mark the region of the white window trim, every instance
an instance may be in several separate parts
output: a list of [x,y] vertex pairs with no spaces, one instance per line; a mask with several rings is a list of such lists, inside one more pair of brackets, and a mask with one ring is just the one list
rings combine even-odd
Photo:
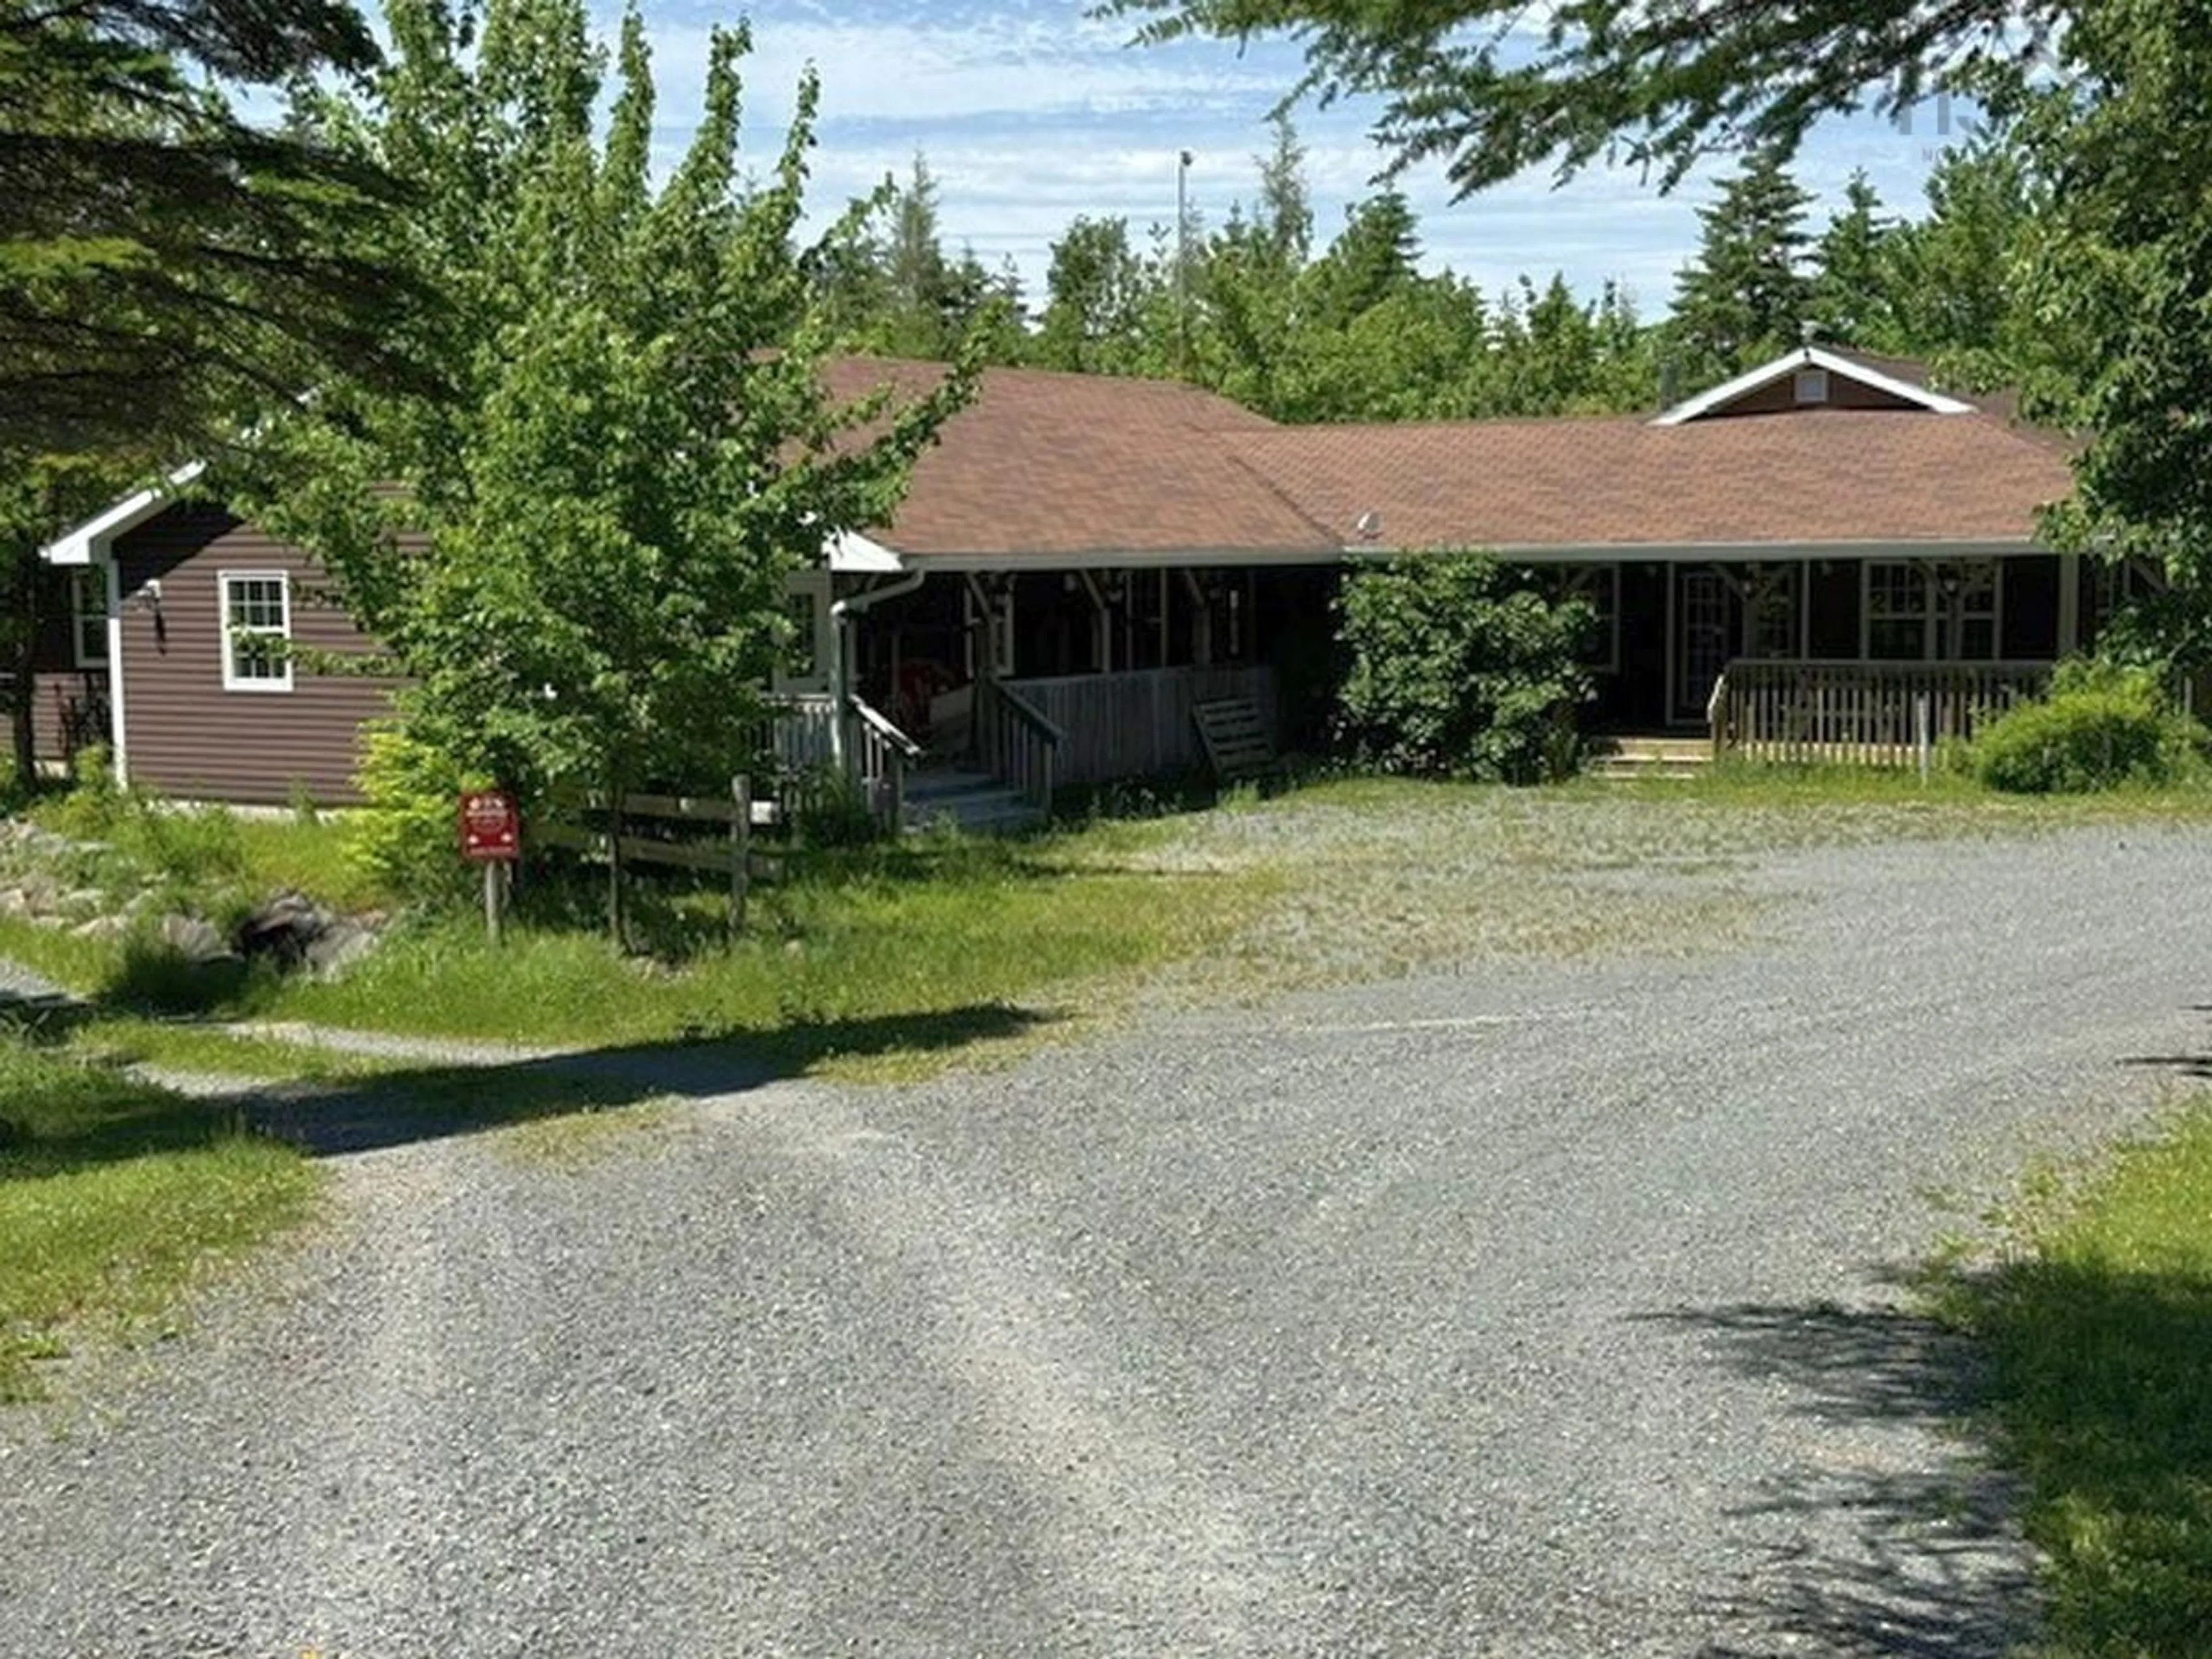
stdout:
[[276,582],[283,618],[278,629],[256,628],[248,631],[278,636],[289,647],[292,636],[289,573],[281,570],[257,569],[236,570],[219,570],[217,619],[221,633],[222,690],[250,693],[289,693],[294,690],[293,664],[288,651],[281,659],[282,678],[242,677],[237,672],[234,632],[231,620],[231,591],[234,581]]
[[[1870,603],[1874,571],[1877,566],[1917,565],[1923,570],[1929,600],[1923,614],[1923,653],[1918,659],[1885,659],[1881,660],[1915,660],[1931,663],[2003,661],[2005,562],[2002,557],[1984,560],[1932,559],[1869,559],[1860,561],[1859,653],[1861,662],[1875,662],[1870,653],[1873,619]],[[1988,617],[1991,625],[1991,654],[1988,658],[1955,659],[1942,654],[1946,614],[1940,593],[1939,567],[1967,562],[1988,562],[1991,568],[1991,597]]]
[[[69,581],[72,658],[75,666],[81,671],[107,669],[112,662],[109,641],[106,568],[100,565],[70,567]],[[100,650],[96,656],[85,650],[87,623],[96,619],[100,625]],[[97,609],[88,608],[87,600],[94,593],[97,593]]]

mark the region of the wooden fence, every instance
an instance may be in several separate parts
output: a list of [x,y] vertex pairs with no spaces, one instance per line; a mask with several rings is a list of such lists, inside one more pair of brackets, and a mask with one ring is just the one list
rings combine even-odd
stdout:
[[1188,667],[1017,680],[1007,686],[1061,737],[1054,758],[1054,781],[1064,786],[1153,776],[1194,769],[1205,764],[1191,712],[1197,702],[1234,698],[1249,699],[1258,707],[1271,734],[1278,732],[1274,677],[1267,666]]
[[637,793],[618,796],[574,789],[555,792],[542,818],[526,834],[538,845],[568,849],[609,867],[609,924],[617,940],[624,937],[623,876],[629,865],[660,866],[724,876],[731,884],[730,928],[733,933],[744,924],[750,888],[757,881],[781,879],[782,859],[755,850],[755,830],[779,827],[787,820],[781,805],[774,800],[755,799],[749,778],[733,778],[726,795],[714,797]]
[[1926,709],[1926,737],[1931,744],[1972,739],[1982,724],[2021,701],[2041,696],[2048,687],[2051,665],[2036,663],[1837,663],[1741,659],[1729,664],[1716,685],[1708,709],[1715,754],[1786,763],[1826,763],[1897,767],[1914,765],[1921,737],[1921,709]]

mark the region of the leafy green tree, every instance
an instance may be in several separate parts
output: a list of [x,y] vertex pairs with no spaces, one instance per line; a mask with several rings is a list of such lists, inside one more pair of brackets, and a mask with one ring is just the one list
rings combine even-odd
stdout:
[[[1042,367],[1081,372],[1124,374],[1138,373],[1147,360],[1146,312],[1160,313],[1166,286],[1158,272],[1131,243],[1127,219],[1078,217],[1052,248],[1047,278],[1047,299],[1034,349],[1035,360]],[[1148,355],[1157,361],[1162,342],[1154,339]]]
[[2014,380],[2021,367],[2013,352],[2023,321],[2025,264],[2040,194],[2024,150],[2000,131],[1945,152],[1927,180],[1927,214],[1891,233],[1881,252],[1897,347],[1931,360],[1960,382],[1982,387]]
[[1803,226],[1809,195],[1790,174],[1779,153],[1765,150],[1748,158],[1741,171],[1723,183],[1716,200],[1698,209],[1701,234],[1699,254],[1681,276],[1670,330],[1695,378],[1709,382],[1739,372],[1798,341],[1811,304],[1812,284],[1803,267],[1808,242]]
[[1340,696],[1339,735],[1362,761],[1392,772],[1527,783],[1557,775],[1572,763],[1573,713],[1590,695],[1591,683],[1578,658],[1593,615],[1584,600],[1550,601],[1525,580],[1485,555],[1426,555],[1349,575],[1340,592],[1340,637],[1350,657]]
[[255,404],[335,371],[401,380],[422,376],[408,350],[410,316],[424,297],[386,264],[362,254],[396,204],[389,177],[301,133],[267,131],[243,122],[216,94],[187,78],[193,64],[232,84],[365,71],[376,59],[374,41],[356,12],[334,0],[76,0],[63,6],[0,0],[0,453],[137,447],[155,431],[197,442]]
[[1387,191],[1353,205],[1344,229],[1305,273],[1302,286],[1305,317],[1318,325],[1342,327],[1394,295],[1404,292],[1418,280],[1420,252],[1417,217],[1407,198],[1401,192]]
[[[401,702],[410,739],[453,766],[531,787],[563,776],[621,791],[648,780],[726,776],[744,757],[749,689],[763,683],[786,635],[782,580],[831,532],[887,518],[919,452],[973,384],[973,364],[892,410],[881,396],[844,408],[828,398],[819,369],[834,333],[797,234],[819,90],[811,75],[800,84],[793,128],[757,184],[740,174],[739,65],[750,43],[743,28],[713,35],[702,114],[687,155],[658,187],[648,173],[654,101],[641,21],[625,18],[604,139],[594,135],[605,66],[579,0],[494,0],[453,9],[441,0],[396,0],[391,15],[395,58],[367,100],[325,101],[318,116],[419,191],[424,210],[395,228],[411,259],[454,296],[447,398],[393,398],[354,382],[337,385],[266,437],[268,471],[253,515],[320,555],[348,604],[411,683]],[[830,233],[850,238],[866,204]]]
[[2025,310],[2051,337],[2039,344],[2075,365],[2079,383],[2071,398],[2045,356],[2030,382],[2097,434],[2078,467],[2078,503],[2057,526],[2080,546],[2158,561],[2200,615],[2212,608],[2212,421],[2203,413],[2212,368],[2212,37],[2199,8],[2172,0],[2084,0],[2060,46],[2060,79],[2055,87],[2019,88],[2021,145],[2038,176],[2051,182],[2026,260]]

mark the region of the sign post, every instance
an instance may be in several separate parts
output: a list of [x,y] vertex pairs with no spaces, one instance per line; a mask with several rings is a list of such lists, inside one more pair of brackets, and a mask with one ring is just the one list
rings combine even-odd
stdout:
[[506,869],[520,858],[520,811],[514,796],[501,790],[464,792],[460,798],[458,816],[460,850],[464,859],[482,866],[485,916],[489,939],[495,946],[500,942],[501,900]]

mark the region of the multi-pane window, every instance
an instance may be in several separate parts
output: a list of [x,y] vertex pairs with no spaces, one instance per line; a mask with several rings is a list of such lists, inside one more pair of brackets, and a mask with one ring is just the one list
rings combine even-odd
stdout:
[[1870,562],[1866,574],[1866,646],[1869,659],[1892,660],[1994,660],[1997,648],[1998,580],[1994,561]]
[[222,661],[224,689],[246,690],[289,690],[292,686],[292,665],[288,646],[290,633],[288,581],[283,573],[224,573],[220,576],[223,623]]
[[74,568],[70,572],[70,589],[71,629],[76,666],[82,668],[105,667],[108,663],[106,569],[97,565]]

